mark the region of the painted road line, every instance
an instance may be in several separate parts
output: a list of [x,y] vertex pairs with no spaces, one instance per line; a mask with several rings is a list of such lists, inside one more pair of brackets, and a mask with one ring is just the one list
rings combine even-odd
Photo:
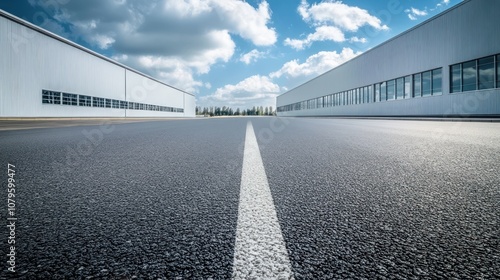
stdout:
[[250,120],[247,124],[242,172],[237,228],[233,267],[233,279],[293,279],[293,274],[279,223],[270,190],[255,134]]

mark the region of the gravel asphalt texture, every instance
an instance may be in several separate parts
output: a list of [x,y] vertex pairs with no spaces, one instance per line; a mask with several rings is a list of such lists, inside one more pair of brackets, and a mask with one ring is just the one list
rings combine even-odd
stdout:
[[259,117],[153,121],[86,126],[0,131],[0,181],[3,190],[2,223],[6,226],[7,162],[16,165],[16,273],[7,272],[8,229],[2,225],[1,254],[3,258],[0,279],[231,279],[232,272],[246,126],[248,119],[252,121],[278,218],[295,279],[500,279],[500,123],[493,123]]

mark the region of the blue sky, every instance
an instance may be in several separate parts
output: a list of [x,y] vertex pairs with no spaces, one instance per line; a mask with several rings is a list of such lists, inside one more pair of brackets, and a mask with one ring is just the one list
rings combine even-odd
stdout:
[[66,38],[174,86],[195,94],[198,106],[230,106],[234,108],[248,108],[254,106],[275,106],[276,96],[289,90],[389,39],[462,1],[460,0],[327,0],[320,1],[306,0],[247,0],[108,0],[5,0],[0,2],[0,8]]

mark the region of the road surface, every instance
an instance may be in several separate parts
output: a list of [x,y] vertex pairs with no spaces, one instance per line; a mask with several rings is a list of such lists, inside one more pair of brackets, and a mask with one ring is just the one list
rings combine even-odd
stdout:
[[[0,151],[3,225],[8,225],[15,218],[15,229],[3,226],[1,278],[47,279],[51,278],[178,279],[432,279],[500,279],[500,124],[496,123],[296,118],[229,118],[155,121],[0,131]],[[15,213],[8,215],[8,164],[15,166]],[[15,240],[15,272],[9,271],[9,255],[11,238]]]

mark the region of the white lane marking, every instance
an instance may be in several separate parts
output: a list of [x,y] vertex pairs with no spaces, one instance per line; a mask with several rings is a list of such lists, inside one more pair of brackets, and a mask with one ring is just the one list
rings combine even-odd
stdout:
[[237,227],[233,267],[233,279],[293,279],[292,270],[274,205],[258,145],[252,125],[250,120],[247,125],[244,151]]

